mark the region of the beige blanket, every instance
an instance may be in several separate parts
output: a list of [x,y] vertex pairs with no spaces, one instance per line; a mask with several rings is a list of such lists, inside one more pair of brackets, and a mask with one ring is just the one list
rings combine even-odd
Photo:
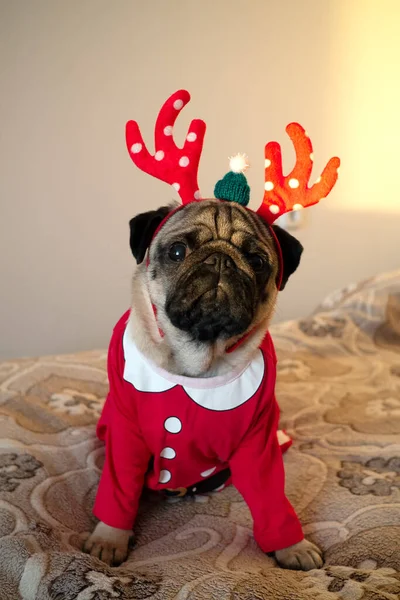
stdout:
[[287,492],[299,514],[307,537],[324,548],[326,561],[324,569],[303,573],[278,569],[272,557],[264,556],[253,541],[250,513],[239,494],[232,487],[210,496],[169,504],[154,495],[144,501],[136,531],[136,547],[123,567],[112,569],[79,551],[81,536],[95,525],[91,512],[103,456],[103,446],[94,438],[95,425],[107,391],[104,351],[72,355],[10,361],[0,364],[0,600],[106,600],[110,599],[241,600],[398,600],[400,587],[400,271],[347,289],[329,298],[310,319],[278,325],[272,331],[279,357],[278,396],[282,411],[282,424],[296,440],[286,456]]

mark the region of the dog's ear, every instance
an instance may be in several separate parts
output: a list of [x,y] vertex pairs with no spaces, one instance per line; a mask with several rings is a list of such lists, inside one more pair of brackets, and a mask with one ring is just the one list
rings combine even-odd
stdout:
[[272,228],[281,248],[283,261],[283,270],[280,290],[283,290],[289,278],[295,271],[299,265],[301,256],[303,251],[303,247],[299,241],[285,230],[276,225],[272,225]]
[[171,212],[172,208],[171,206],[165,206],[155,210],[149,211],[138,215],[130,220],[130,246],[132,253],[136,260],[137,264],[142,263],[155,232],[165,217]]

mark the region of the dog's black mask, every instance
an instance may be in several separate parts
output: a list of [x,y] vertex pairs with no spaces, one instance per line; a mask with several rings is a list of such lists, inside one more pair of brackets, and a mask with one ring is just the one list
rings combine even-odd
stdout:
[[177,279],[174,287],[168,295],[165,310],[173,325],[189,333],[198,341],[214,341],[218,339],[227,339],[241,334],[250,326],[256,309],[255,300],[258,296],[256,288],[258,284],[255,280],[238,269],[232,257],[223,252],[216,252],[206,247],[197,252],[191,266]]

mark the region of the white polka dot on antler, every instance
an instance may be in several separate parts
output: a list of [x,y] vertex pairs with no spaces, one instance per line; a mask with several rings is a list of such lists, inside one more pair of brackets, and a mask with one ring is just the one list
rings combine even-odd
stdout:
[[271,166],[271,160],[269,159],[265,159],[265,168],[267,168]]
[[175,190],[179,192],[180,188],[180,184],[178,183],[173,183],[172,186]]
[[140,143],[136,143],[131,146],[131,152],[134,154],[139,153],[142,149],[142,144]]
[[320,182],[321,180],[321,176],[319,176],[316,180],[315,182],[316,184]]
[[160,473],[159,479],[159,483],[164,484],[171,480],[171,478],[172,476],[170,471],[166,470],[161,470]]
[[201,473],[201,476],[204,478],[210,476],[216,469],[216,467],[213,467]]
[[197,190],[194,194],[194,198],[197,200],[201,199],[201,194],[199,190]]
[[164,156],[165,156],[164,152],[160,150],[155,153],[155,160],[159,161],[163,160]]
[[288,183],[289,187],[293,189],[295,189],[299,187],[299,181],[297,179],[293,178],[291,178]]
[[189,158],[186,156],[182,156],[179,161],[179,165],[182,167],[187,167],[189,164]]
[[293,205],[293,210],[296,211],[300,210],[304,208],[301,204],[298,203]]
[[165,420],[164,425],[165,429],[170,433],[174,433],[175,434],[180,432],[182,428],[182,424],[179,418],[175,417],[170,417]]
[[266,182],[265,183],[265,190],[268,191],[272,191],[274,189],[274,185],[273,182],[269,181],[268,181]]
[[314,159],[314,154],[312,151],[309,156],[312,162]]
[[176,453],[174,449],[169,447],[167,447],[163,449],[160,454],[160,457],[167,459],[173,459],[176,457]]
[[183,101],[180,99],[178,99],[174,101],[173,106],[176,110],[180,110],[183,106]]
[[197,138],[197,134],[193,132],[188,133],[186,140],[190,142],[194,142]]
[[170,136],[172,135],[172,131],[173,129],[171,125],[169,125],[164,128],[164,135],[166,136]]
[[270,206],[269,209],[272,214],[278,214],[280,211],[279,206],[278,206],[274,204]]

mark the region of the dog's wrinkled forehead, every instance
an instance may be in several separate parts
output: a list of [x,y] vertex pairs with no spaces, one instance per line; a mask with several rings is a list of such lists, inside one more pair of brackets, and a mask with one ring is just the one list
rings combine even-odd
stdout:
[[161,228],[162,235],[157,234],[151,245],[151,255],[157,256],[157,248],[164,247],[175,241],[184,241],[191,246],[201,246],[213,241],[229,242],[233,246],[245,252],[252,253],[262,250],[273,263],[276,255],[273,239],[268,228],[257,215],[235,203],[227,202],[222,202],[218,200],[205,200],[189,204],[172,215]]

